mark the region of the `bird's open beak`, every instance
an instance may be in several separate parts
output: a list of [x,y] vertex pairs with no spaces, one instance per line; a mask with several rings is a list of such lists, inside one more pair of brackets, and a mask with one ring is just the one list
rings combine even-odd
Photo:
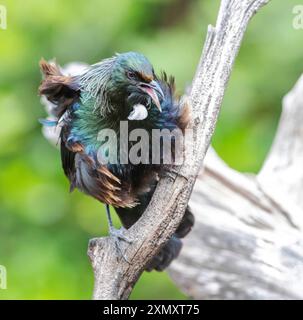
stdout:
[[139,88],[150,96],[153,101],[160,112],[162,112],[162,110],[161,105],[159,100],[159,96],[160,96],[162,100],[164,97],[163,91],[157,82],[153,80],[149,83],[143,83],[143,82],[139,84]]

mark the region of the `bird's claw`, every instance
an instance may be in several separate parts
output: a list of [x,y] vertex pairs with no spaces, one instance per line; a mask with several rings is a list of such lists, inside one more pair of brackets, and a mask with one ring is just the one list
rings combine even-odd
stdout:
[[160,177],[162,178],[167,177],[173,180],[175,180],[178,174],[179,173],[175,170],[170,168],[171,169],[164,170],[161,172]]
[[115,244],[115,247],[119,255],[128,263],[130,263],[129,262],[121,248],[121,241],[123,241],[129,244],[133,243],[132,242],[132,240],[131,240],[124,235],[123,232],[124,228],[117,229],[113,227],[111,227],[109,231],[110,235],[113,239]]

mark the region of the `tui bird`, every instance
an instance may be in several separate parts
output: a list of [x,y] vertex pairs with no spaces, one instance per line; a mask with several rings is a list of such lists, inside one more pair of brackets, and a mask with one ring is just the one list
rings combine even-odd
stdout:
[[[128,52],[111,57],[89,67],[81,75],[71,76],[64,75],[58,65],[54,63],[49,63],[42,59],[39,64],[43,74],[43,79],[39,89],[39,94],[46,97],[52,104],[51,115],[55,117],[54,121],[45,120],[41,122],[47,126],[55,126],[60,128],[60,146],[62,166],[65,174],[69,179],[71,192],[75,187],[105,204],[109,226],[109,231],[119,249],[119,240],[129,241],[112,225],[109,206],[114,207],[124,227],[129,228],[140,218],[149,203],[156,187],[160,175],[165,173],[166,165],[147,163],[125,163],[121,161],[120,130],[120,122],[125,120],[128,125],[128,132],[135,129],[144,129],[148,134],[150,141],[153,129],[167,129],[171,131],[177,128],[184,131],[189,120],[189,108],[186,102],[177,98],[175,94],[174,78],[162,73],[160,77],[156,75],[150,62],[144,55],[134,52]],[[164,245],[146,267],[147,271],[156,270],[161,271],[167,267],[173,259],[177,257],[182,247],[181,238],[188,234],[194,224],[194,217],[188,207],[184,217],[172,238]],[[103,142],[97,138],[100,130],[109,128],[117,133],[117,163],[103,163],[98,155],[105,155],[108,151]],[[135,142],[131,142],[125,147],[128,152]]]

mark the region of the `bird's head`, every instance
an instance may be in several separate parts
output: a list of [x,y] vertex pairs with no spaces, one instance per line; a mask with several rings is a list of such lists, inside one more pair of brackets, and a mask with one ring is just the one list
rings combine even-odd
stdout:
[[117,55],[111,74],[107,88],[108,93],[111,97],[111,99],[122,99],[130,105],[141,104],[145,105],[146,107],[154,105],[161,113],[161,102],[164,97],[164,94],[156,77],[152,66],[148,59],[143,55],[135,52],[130,52]]
[[127,52],[129,53],[118,54],[113,57],[91,66],[87,71],[76,80],[80,84],[81,92],[96,99],[96,105],[99,109],[102,115],[117,114],[129,114],[134,106],[142,105],[147,108],[155,108],[161,113],[161,102],[165,97],[153,69],[152,65],[144,55],[134,52]]
[[[147,109],[152,108],[161,112],[161,103],[164,97],[159,81],[155,75],[152,65],[144,55],[134,52],[119,54],[88,67],[82,74],[74,76],[66,76],[62,74],[58,66],[42,60],[40,64],[44,75],[44,79],[40,87],[40,94],[46,96],[48,100],[57,105],[59,104],[65,106],[79,98],[85,101],[93,101],[94,106],[94,110],[99,110],[102,116],[107,116],[112,113],[115,117],[119,114],[129,115],[135,106],[140,106]],[[59,107],[60,111],[63,108]]]

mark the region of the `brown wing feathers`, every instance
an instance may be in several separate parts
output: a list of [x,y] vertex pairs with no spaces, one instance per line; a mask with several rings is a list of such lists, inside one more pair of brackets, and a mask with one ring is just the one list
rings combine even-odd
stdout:
[[65,76],[62,74],[58,65],[54,63],[49,63],[43,59],[40,62],[40,68],[42,72],[44,78],[41,83],[39,89],[39,94],[44,96],[51,102],[57,106],[52,109],[53,116],[61,117],[66,110],[74,101],[78,99],[80,94],[79,89],[76,83],[73,78],[69,76]]

